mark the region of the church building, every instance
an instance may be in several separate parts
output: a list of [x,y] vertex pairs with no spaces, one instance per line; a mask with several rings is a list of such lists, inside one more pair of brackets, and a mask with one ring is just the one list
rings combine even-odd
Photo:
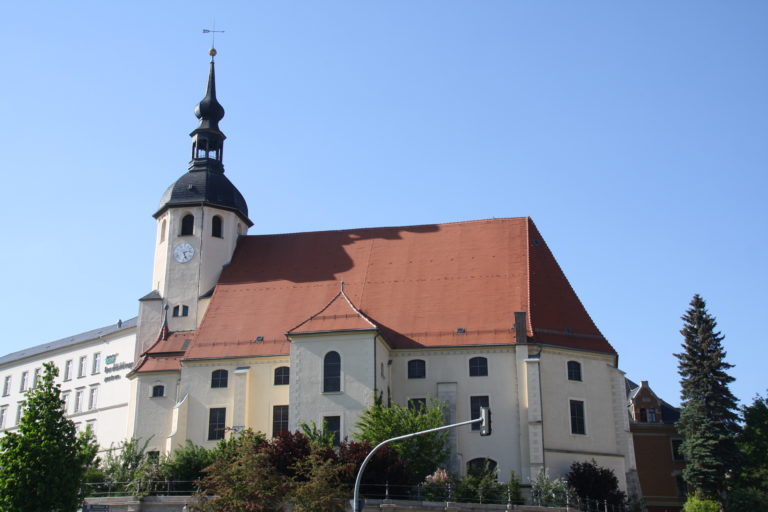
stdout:
[[213,49],[206,94],[194,111],[200,123],[192,133],[192,152],[188,170],[165,191],[155,214],[157,229],[151,291],[140,300],[137,333],[137,362],[131,374],[132,393],[129,429],[135,437],[150,439],[148,448],[166,454],[190,440],[207,448],[239,429],[250,428],[272,435],[305,422],[324,423],[341,438],[352,437],[359,414],[379,395],[386,401],[418,408],[433,396],[445,405],[447,423],[477,418],[481,407],[489,406],[493,414],[493,435],[481,438],[477,424],[451,430],[449,469],[460,473],[489,458],[505,481],[512,470],[526,482],[546,466],[553,475],[563,475],[573,461],[592,460],[614,471],[625,490],[635,467],[623,372],[618,367],[618,354],[592,321],[532,220],[528,217],[476,220],[456,223],[263,235],[249,218],[246,200],[224,173],[224,135],[219,126],[225,111],[217,99]]

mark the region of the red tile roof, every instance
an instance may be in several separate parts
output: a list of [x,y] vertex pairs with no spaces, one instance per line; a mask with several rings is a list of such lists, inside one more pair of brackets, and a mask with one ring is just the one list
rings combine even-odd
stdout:
[[312,333],[369,330],[376,330],[377,326],[362,314],[352,303],[344,292],[342,280],[340,292],[319,312],[292,329],[288,330],[288,335]]
[[[370,328],[368,321],[374,324],[394,349],[430,347],[510,344],[515,342],[514,312],[527,311],[526,333],[528,341],[615,354],[582,305],[530,218],[507,218],[432,225],[251,236],[241,238],[231,263],[223,271],[202,323],[183,358],[196,359],[289,354],[289,345],[285,334]],[[339,294],[340,282],[344,282],[344,295]]]

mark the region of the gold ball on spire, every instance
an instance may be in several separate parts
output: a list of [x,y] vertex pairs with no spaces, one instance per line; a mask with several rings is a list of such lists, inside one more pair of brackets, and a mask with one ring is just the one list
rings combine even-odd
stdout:
[[217,52],[215,48],[211,48],[209,51],[209,55],[212,57],[215,57],[217,54]]

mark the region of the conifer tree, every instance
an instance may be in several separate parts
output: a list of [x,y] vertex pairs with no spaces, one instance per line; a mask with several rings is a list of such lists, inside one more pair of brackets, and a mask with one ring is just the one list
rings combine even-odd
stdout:
[[688,461],[682,475],[689,487],[702,497],[720,500],[725,486],[726,473],[733,468],[737,459],[735,436],[738,431],[736,408],[736,399],[729,389],[729,384],[735,380],[726,372],[733,366],[725,361],[726,353],[722,345],[724,337],[717,331],[715,318],[708,313],[705,301],[697,294],[693,298],[688,309],[683,317],[684,325],[680,333],[684,336],[683,351],[675,355],[679,361],[678,367],[681,378],[681,413],[677,427],[684,440],[680,449]]
[[91,463],[96,455],[97,447],[89,430],[78,435],[74,424],[64,416],[63,403],[60,396],[60,386],[53,381],[59,370],[51,363],[45,363],[42,377],[34,388],[28,391],[25,397],[24,410],[17,431],[6,433],[0,440],[0,512],[48,512],[52,511],[73,512],[78,508],[80,487],[87,465]]

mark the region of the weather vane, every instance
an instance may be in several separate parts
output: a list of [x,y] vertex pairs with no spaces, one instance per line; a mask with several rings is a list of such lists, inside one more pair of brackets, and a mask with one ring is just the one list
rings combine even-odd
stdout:
[[213,29],[204,29],[201,31],[205,34],[206,34],[210,33],[212,38],[211,48],[215,53],[215,34],[218,33],[224,33],[224,30],[215,30],[215,22],[214,20]]

